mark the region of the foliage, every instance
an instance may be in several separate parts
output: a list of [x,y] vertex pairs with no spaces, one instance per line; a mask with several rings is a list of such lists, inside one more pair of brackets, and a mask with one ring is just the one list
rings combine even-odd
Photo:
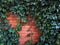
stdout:
[[[2,27],[4,27],[4,26],[6,22],[4,22],[4,21],[7,21],[5,19],[7,15],[7,13],[11,12],[17,15],[17,16],[23,20],[23,22],[26,22],[26,18],[29,13],[32,16],[32,18],[34,18],[36,22],[36,24],[42,32],[43,35],[40,37],[40,41],[36,45],[49,45],[50,44],[50,45],[60,45],[60,43],[57,43],[60,42],[60,34],[59,33],[60,33],[60,30],[59,29],[60,29],[60,0],[0,0],[0,29],[1,30],[0,33],[2,33],[0,34],[0,37],[3,35],[3,32],[5,32],[6,33],[6,30],[3,30],[3,28]],[[8,40],[6,35],[6,36],[5,38],[2,37],[2,38],[0,38],[0,39],[4,39],[2,40],[3,43],[4,41]],[[11,30],[9,30],[10,28],[7,26],[7,28],[6,28],[8,31],[11,31]],[[9,44],[9,42],[12,43],[12,40],[10,41],[10,38],[7,45]],[[12,34],[15,35],[15,33],[10,34],[10,32],[9,32],[9,35],[11,35],[12,36]],[[6,34],[4,34],[5,36]],[[11,37],[12,39],[13,37]],[[42,39],[44,39],[43,41]],[[6,38],[6,40],[5,39]],[[39,43],[41,43],[39,44]],[[3,20],[3,21],[2,21]],[[14,32],[14,31],[13,31]],[[16,35],[17,35],[17,34]],[[4,40],[4,41],[3,41]],[[47,43],[47,44],[46,44]],[[2,45],[2,44],[1,45]]]

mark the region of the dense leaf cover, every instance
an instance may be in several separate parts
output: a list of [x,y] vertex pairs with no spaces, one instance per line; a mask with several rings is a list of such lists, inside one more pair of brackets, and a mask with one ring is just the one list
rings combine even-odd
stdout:
[[[17,45],[18,43],[18,37],[19,37],[17,33],[16,34],[17,31],[10,32],[12,31],[10,30],[16,30],[9,27],[11,26],[5,23],[7,22],[6,17],[8,14],[9,13],[13,13],[20,19],[24,22],[26,22],[26,18],[29,13],[33,19],[34,18],[36,22],[35,22],[38,27],[41,31],[42,32],[42,36],[40,37],[40,41],[35,45],[60,45],[59,41],[60,43],[60,0],[0,0],[0,45],[7,45],[5,44],[7,40],[8,43],[6,44],[9,45],[9,44],[12,45]],[[12,36],[11,39],[6,37],[10,37],[10,34]],[[16,36],[16,37],[13,36],[17,35]],[[13,41],[12,39],[13,37]],[[14,40],[15,39],[17,40]],[[13,44],[14,43],[16,44]]]

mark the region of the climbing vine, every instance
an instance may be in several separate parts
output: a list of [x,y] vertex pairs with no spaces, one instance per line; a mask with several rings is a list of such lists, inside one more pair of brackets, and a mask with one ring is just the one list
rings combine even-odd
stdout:
[[[60,0],[0,0],[0,45],[12,45],[17,45],[19,41],[18,42],[19,38],[19,35],[18,37],[17,31],[14,31],[18,29],[18,27],[15,29],[10,28],[10,25],[7,24],[8,20],[6,20],[6,18],[8,14],[9,13],[13,13],[14,14],[20,19],[24,22],[28,22],[27,21],[26,19],[28,15],[31,15],[32,18],[35,19],[35,22],[38,27],[41,31],[42,32],[42,36],[40,37],[40,41],[35,45],[60,45],[59,41],[60,43]],[[6,41],[8,41],[8,43],[6,44]],[[18,25],[20,25],[19,23]],[[14,43],[16,44],[13,44]]]

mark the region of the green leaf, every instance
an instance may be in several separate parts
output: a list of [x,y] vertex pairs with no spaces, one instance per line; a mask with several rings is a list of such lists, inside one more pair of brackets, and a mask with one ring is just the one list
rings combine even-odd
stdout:
[[0,43],[0,45],[4,45],[4,43]]
[[20,31],[21,29],[21,24],[19,22],[16,26],[16,31]]
[[10,33],[15,33],[15,29],[11,28],[8,30]]

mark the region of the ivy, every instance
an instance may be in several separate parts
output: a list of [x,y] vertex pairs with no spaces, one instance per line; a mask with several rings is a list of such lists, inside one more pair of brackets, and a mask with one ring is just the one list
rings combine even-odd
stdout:
[[[47,38],[43,40],[45,40],[43,43],[42,40],[41,42],[42,38],[40,38],[40,42],[39,42],[35,45],[42,45],[42,44],[46,45],[50,44],[51,45],[60,45],[59,41],[60,43],[60,33],[59,35],[60,31],[59,28],[60,30],[60,0],[23,0],[25,1],[21,0],[0,0],[0,39],[3,39],[0,41],[2,42],[2,40],[4,40],[6,39],[2,36],[2,35],[6,36],[4,35],[9,35],[5,37],[8,37],[8,39],[10,35],[11,37],[13,33],[14,36],[18,34],[16,34],[16,33],[18,29],[21,30],[21,28],[17,28],[22,25],[18,24],[17,23],[16,29],[13,29],[9,27],[11,26],[5,23],[9,22],[5,19],[7,15],[7,13],[11,12],[18,16],[20,18],[22,18],[20,19],[24,22],[27,22],[26,17],[27,19],[28,12],[32,17],[33,19],[34,17],[36,24],[43,34],[41,37],[44,36],[44,38]],[[8,41],[6,45],[14,45],[12,44],[18,45],[14,43],[15,41],[14,40],[15,38],[13,37],[14,39],[13,38],[13,42],[11,38],[11,40],[9,39],[7,40],[6,38],[7,42]],[[0,43],[0,45],[5,45],[5,42],[2,43]],[[16,39],[17,40],[18,40],[18,36],[16,36]],[[52,36],[56,38],[56,39],[51,38]],[[6,28],[4,29],[8,31],[3,31],[5,30],[2,28]],[[50,41],[52,41],[56,42],[54,43]],[[46,40],[48,41],[46,44]],[[8,34],[6,33],[9,32]]]

